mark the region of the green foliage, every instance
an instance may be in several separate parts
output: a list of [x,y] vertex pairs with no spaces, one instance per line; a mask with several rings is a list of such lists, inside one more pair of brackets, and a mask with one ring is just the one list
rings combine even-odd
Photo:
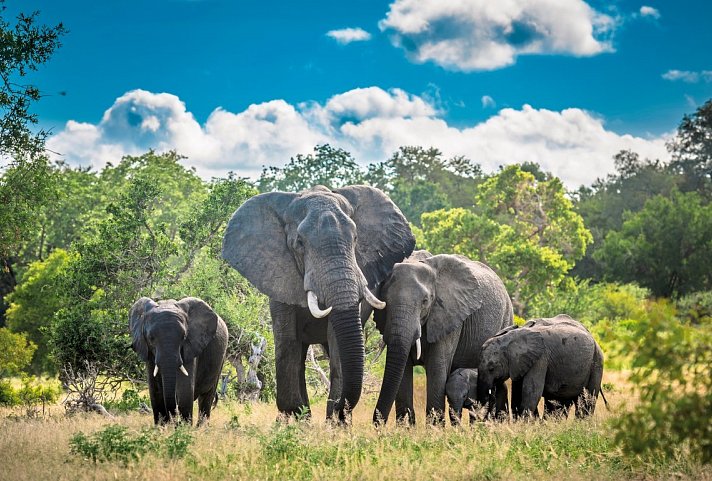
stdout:
[[571,201],[566,198],[563,186],[558,179],[537,181],[533,174],[523,171],[517,164],[506,168],[480,185],[474,211],[461,208],[424,213],[422,217],[422,230],[416,231],[419,246],[435,253],[457,253],[486,263],[493,267],[503,279],[512,297],[516,313],[524,316],[529,305],[539,298],[550,296],[554,288],[561,285],[576,260],[582,257],[591,238],[580,216],[574,212]]
[[8,328],[0,328],[0,377],[18,374],[28,366],[36,349],[36,345],[32,342],[28,340],[24,334],[11,332]]
[[674,308],[670,303],[658,302],[652,305],[648,317],[637,324],[627,346],[633,353],[633,374],[631,379],[636,385],[641,401],[634,409],[621,415],[615,423],[616,439],[627,453],[639,454],[643,453],[670,458],[676,457],[682,447],[692,458],[703,463],[712,463],[712,424],[708,421],[712,409],[712,319],[706,316],[698,326],[679,322]]
[[678,128],[676,135],[667,146],[672,156],[671,168],[681,174],[685,178],[680,187],[684,191],[695,191],[703,195],[709,200],[712,196],[712,98],[703,104],[694,114],[684,116]]
[[151,452],[170,459],[183,458],[188,454],[188,450],[193,441],[193,437],[188,427],[180,425],[169,431],[168,435],[154,428],[145,428],[138,432],[131,431],[126,426],[113,424],[88,436],[81,431],[73,435],[70,441],[70,448],[72,453],[95,463],[117,461],[125,465],[133,461],[138,461]]
[[323,185],[330,188],[336,188],[348,185],[363,183],[363,173],[351,154],[343,149],[324,144],[314,147],[314,154],[297,154],[283,168],[273,167],[264,168],[257,184],[261,192],[279,191],[298,192],[312,187],[316,185]]
[[10,407],[18,405],[20,402],[17,392],[13,387],[11,380],[0,379],[0,406]]
[[709,260],[712,256],[712,204],[704,204],[700,194],[673,192],[670,197],[657,196],[647,201],[641,211],[627,215],[620,231],[610,231],[600,249],[593,257],[605,265],[607,278],[631,282],[637,281],[642,285],[651,289],[653,295],[669,297],[712,288],[712,271],[709,267]]
[[47,330],[50,326],[55,313],[62,308],[65,302],[62,289],[59,282],[66,268],[70,263],[70,256],[64,249],[56,249],[43,261],[37,261],[30,264],[20,283],[12,294],[8,298],[10,306],[6,314],[8,327],[15,332],[23,332],[37,347],[32,360],[32,369],[35,373],[46,372],[53,372],[55,368],[50,356]]

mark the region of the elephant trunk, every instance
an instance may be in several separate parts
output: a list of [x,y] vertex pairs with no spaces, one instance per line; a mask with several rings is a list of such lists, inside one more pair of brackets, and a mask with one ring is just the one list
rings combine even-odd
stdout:
[[166,422],[176,415],[176,410],[177,406],[176,399],[176,388],[177,366],[167,363],[160,366],[160,373],[163,390],[163,397],[168,419],[165,420]]
[[362,387],[365,355],[363,335],[362,335],[358,304],[354,304],[351,308],[343,310],[337,308],[330,314],[329,321],[332,325],[337,342],[341,362],[342,380],[342,390],[340,398],[335,403],[334,408],[340,422],[346,422],[348,413],[356,406],[360,398]]
[[486,407],[486,412],[489,414],[494,408],[495,402],[494,383],[487,380],[483,380],[481,376],[478,380],[477,391],[477,401],[482,405]]
[[391,336],[388,348],[382,385],[373,418],[374,424],[386,423],[402,381],[411,345],[411,339],[399,338],[395,336]]

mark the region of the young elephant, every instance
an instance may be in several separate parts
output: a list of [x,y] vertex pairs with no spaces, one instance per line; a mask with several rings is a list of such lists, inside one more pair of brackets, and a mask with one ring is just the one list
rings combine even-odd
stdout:
[[171,300],[156,302],[143,296],[131,308],[129,314],[129,326],[133,340],[132,347],[146,364],[151,403],[156,424],[164,423],[176,414],[176,405],[183,420],[192,423],[193,402],[197,399],[199,406],[199,424],[209,417],[226,351],[228,336],[226,324],[205,302],[198,298],[188,297],[179,301]]
[[478,400],[494,401],[491,391],[492,387],[508,378],[512,378],[512,412],[515,417],[530,414],[538,416],[537,406],[541,397],[545,398],[545,415],[564,414],[572,404],[576,404],[576,416],[580,418],[593,414],[600,389],[603,370],[603,353],[591,334],[583,325],[568,316],[562,315],[556,317],[532,320],[520,328],[512,327],[502,330],[484,344],[478,372]]
[[476,420],[474,414],[470,410],[473,406],[476,399],[477,392],[478,370],[471,368],[459,368],[450,373],[445,389],[446,395],[450,410],[450,419],[452,425],[457,425],[461,423],[461,418],[463,407],[469,411],[469,420],[471,424]]

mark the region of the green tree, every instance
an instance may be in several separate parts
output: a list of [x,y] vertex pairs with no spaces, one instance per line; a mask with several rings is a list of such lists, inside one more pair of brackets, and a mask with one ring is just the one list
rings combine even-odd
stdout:
[[351,154],[343,149],[324,144],[314,147],[315,154],[297,154],[283,168],[273,167],[264,168],[257,184],[260,192],[280,191],[297,192],[310,188],[316,185],[323,185],[330,188],[336,188],[348,185],[363,183],[363,173]]
[[50,357],[48,334],[47,330],[51,326],[54,315],[63,305],[65,301],[62,288],[59,283],[64,270],[70,262],[70,255],[64,249],[56,249],[43,261],[37,261],[30,264],[21,281],[15,290],[8,298],[10,306],[7,312],[7,325],[12,331],[25,334],[37,347],[33,357],[31,367],[36,374],[43,372],[56,372],[56,368]]
[[441,210],[422,214],[422,229],[418,238],[419,245],[435,253],[458,253],[491,265],[502,277],[512,297],[516,313],[523,317],[530,303],[539,297],[550,295],[554,287],[560,286],[577,259],[582,257],[591,237],[580,216],[574,212],[572,202],[566,197],[564,187],[557,178],[538,182],[533,174],[522,170],[519,165],[512,165],[483,182],[476,197],[474,210],[460,209]]
[[25,335],[11,332],[8,328],[0,328],[0,377],[4,377],[10,375],[17,375],[29,365],[32,359],[36,346],[30,341],[28,341]]
[[620,229],[624,221],[624,213],[629,212],[639,212],[643,207],[647,200],[657,195],[669,196],[683,178],[657,160],[653,161],[641,158],[637,153],[630,151],[621,151],[614,156],[616,172],[605,179],[599,179],[590,187],[581,187],[576,193],[576,211],[583,217],[586,227],[590,229],[593,237],[593,244],[583,259],[577,263],[572,274],[585,278],[602,279],[605,273],[602,266],[595,259],[594,253],[600,248],[608,232]]
[[647,201],[641,211],[627,214],[620,231],[612,231],[608,233],[603,244],[593,257],[605,266],[605,278],[626,282],[635,281],[648,288],[657,296],[676,296],[712,288],[712,272],[709,261],[712,256],[712,204],[705,204],[700,194],[693,192],[686,193],[675,192],[669,197],[657,196]]
[[712,98],[703,104],[694,114],[684,116],[678,128],[675,136],[668,144],[668,149],[672,156],[671,168],[684,176],[684,181],[679,188],[684,191],[696,191],[702,194],[709,200],[712,195]]
[[61,23],[55,26],[36,25],[37,13],[28,15],[20,14],[12,24],[7,18],[4,1],[0,1],[0,79],[0,159],[10,160],[4,167],[0,167],[0,265],[0,326],[4,325],[5,297],[16,285],[13,267],[19,248],[31,234],[35,224],[37,211],[51,199],[54,185],[51,164],[44,155],[44,142],[47,134],[44,130],[34,131],[33,127],[37,122],[37,116],[31,112],[31,105],[40,99],[41,93],[37,87],[27,82],[27,75],[48,61],[60,44],[60,37],[67,32]]

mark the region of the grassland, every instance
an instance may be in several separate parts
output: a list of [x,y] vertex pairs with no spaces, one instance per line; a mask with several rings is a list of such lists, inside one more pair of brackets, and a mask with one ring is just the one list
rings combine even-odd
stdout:
[[[168,443],[175,438],[175,427],[151,429],[152,416],[137,414],[118,415],[111,420],[94,414],[65,417],[61,406],[52,407],[49,415],[39,419],[29,419],[7,409],[0,413],[0,480],[231,480],[235,479],[276,480],[288,479],[371,480],[436,480],[479,479],[494,480],[583,479],[592,480],[649,479],[712,480],[712,469],[689,462],[682,450],[676,459],[633,458],[625,455],[615,446],[608,420],[633,399],[622,376],[613,372],[603,380],[618,387],[608,393],[611,411],[600,407],[593,418],[582,422],[574,419],[523,423],[479,423],[475,426],[436,428],[424,426],[421,418],[416,428],[397,427],[392,424],[377,430],[369,423],[376,396],[369,393],[354,413],[353,425],[348,428],[335,427],[323,422],[324,402],[314,404],[315,419],[309,422],[276,423],[275,404],[242,405],[235,403],[221,403],[207,427],[187,429],[183,440],[189,438],[186,455],[172,457],[164,450],[150,451],[136,460],[114,460],[94,462],[70,451],[70,440],[78,431],[90,435],[114,424],[125,426],[127,437],[150,431],[152,443]],[[418,395],[416,401],[422,414],[423,397]]]

